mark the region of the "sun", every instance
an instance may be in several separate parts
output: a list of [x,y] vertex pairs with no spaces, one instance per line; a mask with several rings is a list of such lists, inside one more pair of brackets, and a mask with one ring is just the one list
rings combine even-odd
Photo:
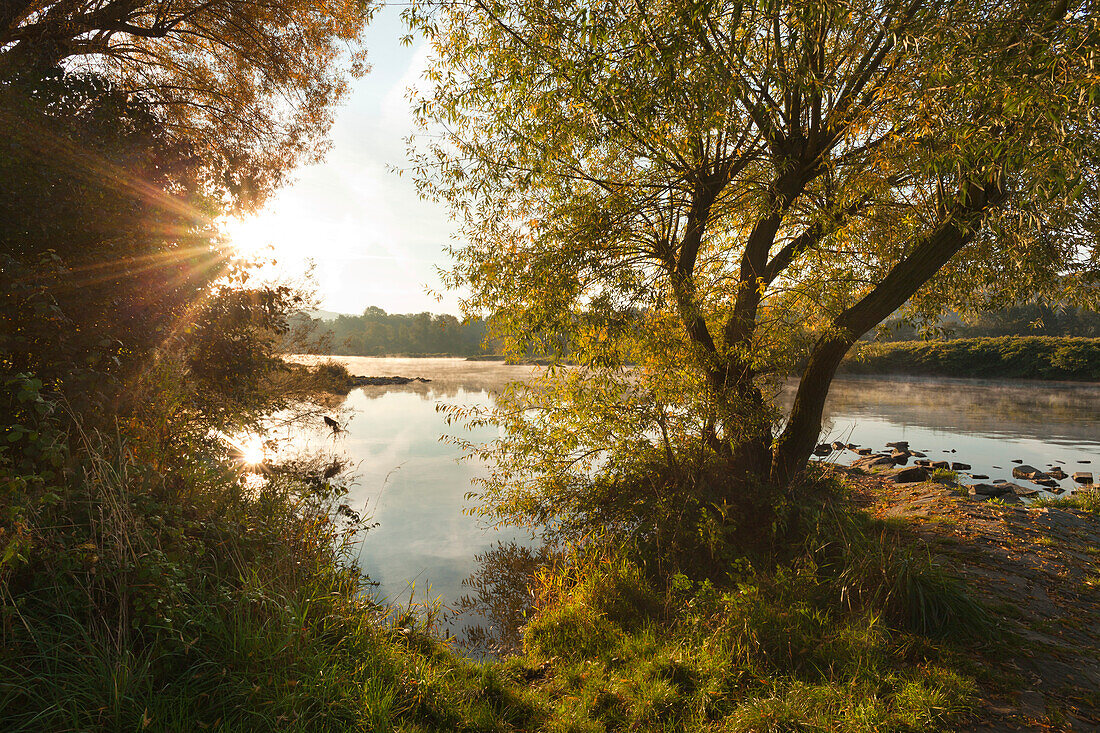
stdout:
[[264,441],[260,436],[253,436],[249,435],[242,438],[237,441],[234,446],[237,460],[244,465],[255,466],[263,463],[265,459],[266,453]]
[[241,258],[247,261],[257,261],[271,258],[274,253],[275,232],[272,231],[271,222],[264,217],[258,216],[252,216],[240,218],[230,216],[224,218],[221,222],[221,229],[228,238],[235,253]]

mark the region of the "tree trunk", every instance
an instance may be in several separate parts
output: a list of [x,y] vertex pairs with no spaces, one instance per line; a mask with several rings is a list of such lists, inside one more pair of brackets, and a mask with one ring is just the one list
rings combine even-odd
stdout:
[[831,382],[842,360],[856,340],[899,308],[953,256],[971,240],[986,210],[1003,200],[1005,192],[1000,182],[987,181],[983,185],[971,184],[963,191],[937,227],[918,241],[908,256],[894,266],[882,281],[863,298],[835,318],[830,329],[815,345],[801,379],[786,427],[774,446],[769,480],[776,485],[788,485],[805,468],[820,434],[823,409]]

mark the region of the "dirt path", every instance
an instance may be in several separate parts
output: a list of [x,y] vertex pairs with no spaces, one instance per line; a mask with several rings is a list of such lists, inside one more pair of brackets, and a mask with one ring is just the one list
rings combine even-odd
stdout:
[[857,500],[877,517],[902,519],[917,541],[927,545],[939,561],[959,574],[991,612],[1005,634],[1001,642],[975,645],[975,658],[989,673],[982,686],[984,708],[979,720],[971,723],[970,731],[1040,731],[1051,730],[1100,731],[1100,516],[1075,509],[1033,508],[974,501],[960,495],[953,486],[938,483],[898,484],[881,476],[840,468],[846,481],[857,489]]

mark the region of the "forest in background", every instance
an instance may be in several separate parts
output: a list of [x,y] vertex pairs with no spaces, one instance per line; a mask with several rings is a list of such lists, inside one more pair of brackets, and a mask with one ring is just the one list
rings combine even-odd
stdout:
[[360,315],[335,314],[329,319],[312,318],[307,313],[297,313],[289,319],[290,330],[283,345],[289,351],[298,350],[310,353],[365,356],[418,355],[474,356],[494,353],[491,340],[486,347],[489,330],[485,318],[460,319],[452,315],[427,313],[409,314],[388,314],[381,308],[371,305]]
[[[1100,312],[1072,306],[1026,304],[977,314],[964,321],[955,316],[945,317],[930,331],[907,321],[888,321],[879,329],[863,337],[841,367],[841,372],[872,374],[916,374],[982,378],[997,377],[1100,380],[1095,352],[1100,334]],[[290,316],[282,347],[287,352],[359,356],[447,356],[472,357],[502,356],[503,344],[491,336],[491,324],[486,318],[461,318],[446,314],[390,314],[373,305],[359,315],[325,313],[319,318],[300,312]],[[547,352],[528,356],[527,360],[547,359]],[[972,339],[984,339],[975,347]],[[561,337],[555,343],[569,343]],[[561,354],[568,359],[568,348]]]

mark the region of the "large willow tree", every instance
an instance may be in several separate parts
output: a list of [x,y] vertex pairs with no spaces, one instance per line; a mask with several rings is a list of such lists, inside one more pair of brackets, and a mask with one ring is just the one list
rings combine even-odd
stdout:
[[[470,289],[469,308],[489,311],[519,349],[546,346],[532,335],[563,338],[576,359],[603,368],[634,361],[633,382],[606,403],[635,400],[631,409],[608,410],[603,437],[626,427],[666,448],[671,462],[693,437],[723,459],[731,475],[761,475],[784,486],[804,468],[821,430],[823,404],[838,365],[856,340],[897,311],[930,323],[945,306],[964,310],[1011,303],[1043,292],[1092,298],[1097,266],[1095,219],[1100,29],[1089,3],[968,0],[687,1],[683,0],[474,0],[421,7],[414,18],[433,35],[436,60],[419,110],[425,122],[444,132],[420,159],[423,182],[451,203],[464,224],[453,282]],[[558,412],[560,465],[600,448]],[[792,371],[800,377],[792,408],[784,415],[773,407],[774,376]],[[548,436],[555,426],[529,409],[513,414],[513,431],[537,421]],[[600,404],[595,392],[575,404]]]

